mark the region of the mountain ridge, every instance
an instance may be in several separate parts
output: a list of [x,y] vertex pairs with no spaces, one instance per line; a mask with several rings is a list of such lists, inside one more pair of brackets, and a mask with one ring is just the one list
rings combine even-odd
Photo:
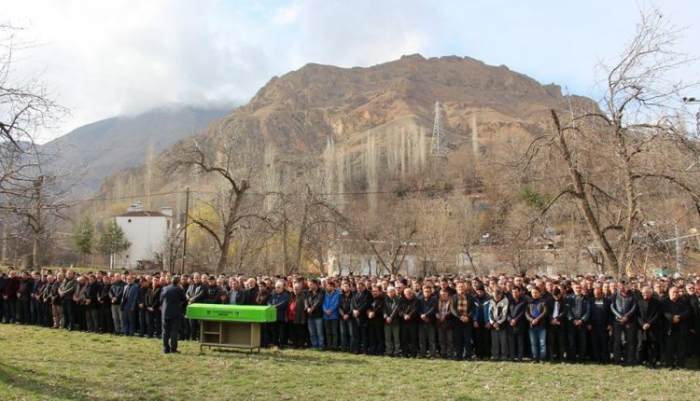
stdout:
[[[464,174],[462,165],[478,150],[482,153],[501,151],[505,144],[525,143],[550,125],[552,109],[566,109],[571,101],[596,107],[592,100],[575,96],[563,96],[560,87],[554,84],[543,85],[531,77],[512,71],[507,66],[491,66],[473,58],[452,56],[433,58],[411,55],[397,60],[369,67],[344,68],[311,63],[281,76],[271,78],[253,97],[250,102],[237,108],[195,136],[200,144],[214,147],[226,139],[225,132],[239,131],[276,149],[279,160],[290,164],[309,157],[318,159],[332,137],[339,154],[354,166],[361,164],[363,146],[370,135],[377,138],[382,168],[399,156],[389,156],[398,151],[398,136],[410,136],[414,149],[430,149],[429,141],[433,126],[435,101],[441,102],[444,113],[444,128],[452,148],[445,176],[456,177]],[[140,182],[144,174],[139,171],[127,171],[123,177],[111,177],[101,189],[103,195],[127,196],[124,183]],[[189,185],[185,178],[160,182],[154,189],[181,190]],[[165,164],[171,149],[166,149],[159,157],[159,164]],[[359,170],[352,173],[361,179],[363,173]],[[116,194],[111,189],[115,186],[121,188]],[[472,138],[478,125],[477,139]]]
[[50,167],[54,169],[64,169],[70,166],[81,166],[87,171],[78,184],[80,190],[92,192],[99,188],[105,177],[122,169],[137,167],[145,163],[151,144],[156,155],[182,138],[196,134],[215,119],[223,116],[231,111],[232,107],[204,108],[183,105],[175,106],[167,105],[134,115],[120,115],[93,122],[77,128],[68,133],[40,146],[41,151],[59,156]]

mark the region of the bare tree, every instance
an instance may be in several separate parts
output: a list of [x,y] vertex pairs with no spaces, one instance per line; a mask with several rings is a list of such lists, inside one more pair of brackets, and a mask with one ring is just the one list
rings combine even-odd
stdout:
[[21,29],[3,23],[0,27],[0,208],[19,217],[25,221],[30,230],[33,247],[33,262],[36,267],[40,266],[44,249],[43,243],[51,234],[48,229],[56,216],[62,216],[61,210],[68,206],[64,198],[68,185],[62,181],[59,173],[47,173],[45,167],[52,162],[55,155],[46,155],[36,143],[37,136],[44,131],[49,129],[66,113],[66,109],[58,105],[50,96],[45,85],[39,76],[22,77],[18,76],[16,67],[17,53],[24,51],[30,45],[20,38]]
[[696,142],[686,134],[684,128],[669,110],[677,105],[688,85],[671,79],[670,73],[689,59],[672,49],[679,34],[656,9],[642,14],[634,37],[616,63],[602,66],[606,73],[605,94],[599,108],[570,96],[571,111],[565,114],[551,110],[553,129],[535,139],[527,154],[528,168],[535,170],[560,166],[565,174],[556,181],[560,184],[553,197],[542,209],[543,216],[558,202],[568,198],[574,201],[592,239],[599,249],[606,265],[620,276],[633,264],[635,242],[645,221],[653,221],[655,214],[652,204],[654,188],[668,184],[672,192],[666,195],[678,200],[688,199],[700,213],[700,189],[695,171],[688,172],[684,156],[692,155],[697,160]]
[[479,211],[479,205],[478,198],[472,198],[463,196],[456,196],[451,199],[451,204],[453,212],[455,226],[454,241],[456,247],[467,259],[474,275],[478,276],[478,270],[475,261],[475,252],[476,252],[489,221],[487,213]]
[[418,220],[416,214],[411,211],[406,204],[396,199],[391,199],[387,196],[383,201],[379,202],[380,208],[377,214],[380,218],[371,215],[363,211],[355,211],[352,215],[349,233],[351,237],[363,241],[367,249],[377,260],[377,267],[382,269],[380,273],[397,274],[403,266],[409,251],[415,252],[418,245],[414,240],[418,232]]
[[215,269],[216,273],[225,271],[229,261],[233,238],[236,231],[240,229],[243,222],[248,219],[260,216],[259,210],[253,206],[261,197],[247,196],[251,187],[251,179],[260,169],[261,160],[257,160],[260,144],[255,139],[244,136],[235,127],[229,126],[227,121],[222,121],[217,128],[223,144],[201,143],[195,138],[179,142],[169,154],[166,169],[169,174],[190,173],[207,177],[216,189],[213,195],[199,200],[201,207],[193,210],[204,210],[210,212],[192,214],[188,216],[191,222],[203,230],[215,241],[219,254]]
[[38,76],[28,77],[18,77],[15,66],[17,53],[25,50],[29,44],[20,39],[21,29],[5,24],[0,24],[0,196],[4,193],[14,180],[27,176],[43,161],[35,157],[38,151],[35,145],[36,135],[42,131],[51,128],[66,113],[66,109],[55,103],[48,93],[46,86]]

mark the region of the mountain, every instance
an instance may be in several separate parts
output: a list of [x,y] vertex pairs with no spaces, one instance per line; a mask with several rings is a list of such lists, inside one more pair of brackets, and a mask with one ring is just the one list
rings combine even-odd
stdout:
[[118,116],[95,122],[78,128],[42,146],[44,152],[58,155],[59,160],[54,163],[54,168],[77,167],[84,169],[85,173],[80,181],[81,189],[93,192],[101,185],[105,177],[122,169],[136,167],[144,164],[152,145],[154,156],[181,139],[193,135],[199,132],[214,120],[231,112],[231,107],[209,109],[184,106],[174,106],[155,109],[136,116]]
[[[370,137],[378,149],[379,170],[384,176],[394,174],[393,180],[380,179],[383,187],[397,180],[400,160],[426,160],[433,129],[435,102],[439,101],[443,110],[443,125],[449,153],[440,173],[448,179],[463,179],[466,161],[478,153],[486,155],[526,143],[536,134],[547,128],[551,122],[550,109],[565,109],[575,102],[595,107],[593,100],[574,96],[562,96],[559,85],[543,85],[528,76],[515,72],[504,66],[492,66],[468,57],[425,58],[419,55],[410,55],[394,61],[366,68],[345,68],[315,64],[310,64],[279,77],[273,77],[250,101],[208,127],[196,136],[199,144],[215,147],[225,140],[224,132],[242,132],[250,138],[274,146],[280,163],[292,165],[300,160],[319,159],[331,138],[346,170],[342,175],[356,189],[366,189],[366,172],[363,168]],[[100,191],[101,195],[119,197],[142,193],[144,175],[142,171],[125,171],[107,179]],[[175,178],[151,186],[151,192],[166,188],[181,190],[191,183]],[[159,157],[163,163],[171,151],[166,149]],[[135,193],[129,193],[128,187],[136,188]]]
[[[570,98],[562,96],[559,86],[543,85],[531,78],[513,71],[504,66],[491,66],[472,58],[455,56],[427,59],[419,55],[403,56],[400,60],[365,68],[344,68],[314,64],[309,64],[298,70],[270,80],[249,103],[233,111],[226,119],[228,123],[257,137],[262,137],[283,152],[321,150],[330,135],[338,142],[351,143],[371,131],[380,136],[391,131],[419,127],[425,129],[429,138],[433,127],[435,101],[441,102],[445,114],[444,127],[449,139],[456,141],[471,136],[473,116],[477,119],[480,137],[491,138],[503,132],[504,126],[524,127],[550,118],[549,109],[565,107]],[[215,138],[221,131],[212,126],[201,134],[205,138]]]

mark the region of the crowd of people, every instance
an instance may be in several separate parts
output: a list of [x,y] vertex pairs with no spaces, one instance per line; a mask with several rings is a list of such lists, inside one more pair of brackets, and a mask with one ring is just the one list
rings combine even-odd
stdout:
[[[616,280],[604,275],[586,276],[523,277],[506,275],[479,277],[455,276],[406,277],[395,275],[379,277],[337,276],[309,279],[296,275],[285,277],[253,277],[198,274],[171,277],[168,273],[148,274],[95,272],[82,275],[69,271],[19,272],[11,269],[1,275],[3,323],[31,324],[55,328],[151,338],[163,337],[163,287],[176,287],[184,296],[174,299],[176,314],[183,318],[187,305],[196,303],[270,306],[276,308],[276,322],[263,324],[261,343],[263,347],[287,347],[401,357],[472,359],[522,362],[526,358],[536,363],[613,363],[628,366],[642,364],[653,369],[663,362],[668,369],[686,368],[686,358],[697,355],[700,350],[700,280],[693,277],[638,277]],[[199,341],[199,321],[185,319],[179,332],[179,340]]]

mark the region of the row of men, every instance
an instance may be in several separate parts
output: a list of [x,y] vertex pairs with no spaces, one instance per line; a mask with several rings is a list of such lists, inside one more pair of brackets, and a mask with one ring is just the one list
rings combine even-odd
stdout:
[[[668,367],[684,367],[686,351],[696,350],[700,311],[694,282],[674,281],[667,292],[663,281],[634,283],[629,290],[624,281],[583,279],[579,281],[529,280],[521,277],[475,280],[458,279],[426,280],[395,277],[357,279],[328,278],[320,281],[292,277],[276,281],[194,275],[182,278],[181,284],[187,295],[187,303],[214,303],[268,305],[277,308],[277,322],[263,326],[263,344],[349,351],[360,353],[414,356],[439,356],[460,359],[473,357],[521,361],[527,353],[536,361],[555,360],[608,362],[612,350],[613,361],[632,365],[641,362],[655,367],[663,350]],[[128,273],[124,282],[121,276],[101,273],[77,277],[71,272],[43,275],[11,272],[2,279],[4,319],[71,329],[78,327],[92,331],[156,337],[160,335],[160,289],[171,281],[168,275],[138,277]],[[193,320],[184,325],[181,339],[198,339],[198,322]]]

